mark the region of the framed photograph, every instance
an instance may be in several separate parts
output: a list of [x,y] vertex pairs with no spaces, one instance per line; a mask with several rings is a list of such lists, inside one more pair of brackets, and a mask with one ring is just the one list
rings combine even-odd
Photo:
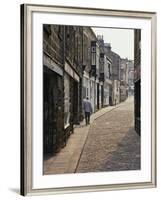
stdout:
[[24,4],[21,8],[21,195],[32,195],[99,191],[123,189],[145,188],[156,187],[156,12],[150,12],[101,9]]

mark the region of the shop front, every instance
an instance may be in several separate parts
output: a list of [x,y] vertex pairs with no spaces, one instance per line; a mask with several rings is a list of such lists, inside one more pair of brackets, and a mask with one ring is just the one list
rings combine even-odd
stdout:
[[64,82],[64,128],[66,136],[66,141],[70,134],[74,132],[73,126],[75,125],[73,124],[79,124],[79,120],[80,114],[79,116],[80,108],[79,104],[80,105],[79,101],[80,101],[79,95],[80,79],[76,72],[74,71],[68,63],[65,63]]
[[58,73],[45,66],[44,65],[43,72],[43,146],[44,154],[51,153],[55,153],[59,151],[64,144],[65,140],[65,137],[63,129],[62,129],[64,121],[63,120],[63,80],[62,73]]

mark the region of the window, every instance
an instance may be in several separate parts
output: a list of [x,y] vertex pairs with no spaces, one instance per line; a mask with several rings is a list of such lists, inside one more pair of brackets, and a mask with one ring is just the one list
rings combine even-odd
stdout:
[[66,74],[65,73],[64,80],[64,127],[67,128],[65,127],[69,126],[70,122],[70,77]]

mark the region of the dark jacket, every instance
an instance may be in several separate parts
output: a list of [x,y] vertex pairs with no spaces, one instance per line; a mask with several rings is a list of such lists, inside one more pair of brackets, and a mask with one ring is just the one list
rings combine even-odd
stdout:
[[85,112],[89,112],[92,113],[92,108],[91,104],[89,100],[84,100],[83,103],[83,108]]

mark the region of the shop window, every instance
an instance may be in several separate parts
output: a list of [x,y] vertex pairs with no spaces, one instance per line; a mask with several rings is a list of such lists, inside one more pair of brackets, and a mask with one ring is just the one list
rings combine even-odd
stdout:
[[68,75],[66,74],[65,73],[64,80],[64,126],[65,128],[69,126],[70,124],[70,79]]

